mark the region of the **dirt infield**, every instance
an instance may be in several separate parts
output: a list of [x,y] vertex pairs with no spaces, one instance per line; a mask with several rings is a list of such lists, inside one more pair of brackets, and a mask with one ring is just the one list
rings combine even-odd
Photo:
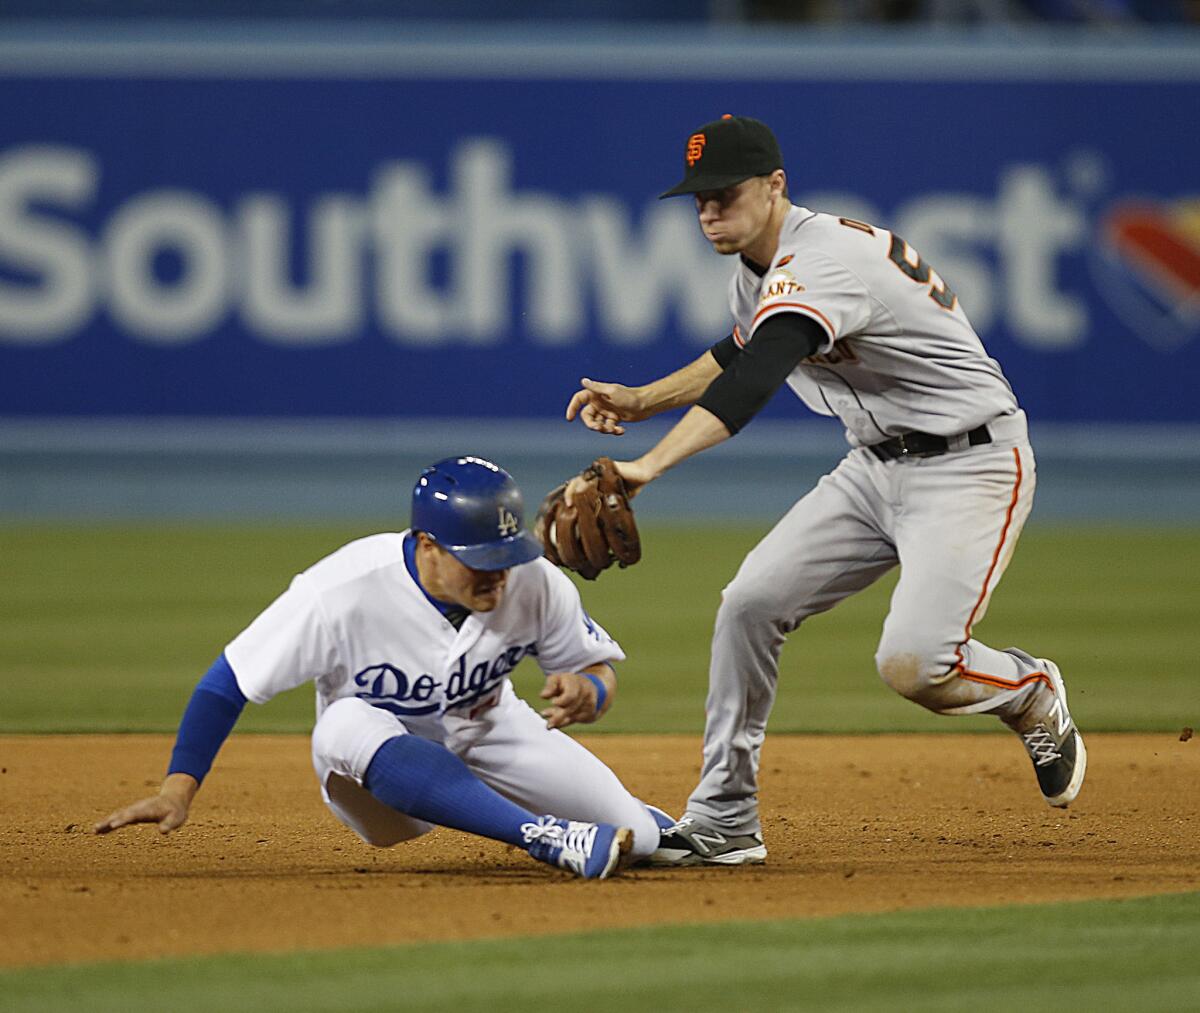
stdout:
[[[0,967],[203,953],[360,947],[419,941],[523,935],[634,925],[822,915],[946,905],[1001,904],[1200,890],[1200,740],[1164,735],[1090,735],[1088,783],[1071,811],[1051,810],[1042,804],[1021,746],[1008,736],[772,737],[764,750],[763,807],[769,864],[751,869],[631,870],[605,883],[585,883],[533,862],[517,850],[445,830],[387,851],[370,849],[337,823],[319,801],[305,737],[234,736],[182,831],[165,840],[150,826],[96,838],[89,827],[112,808],[154,790],[171,742],[164,736],[0,737],[0,911]],[[640,795],[677,812],[696,777],[700,743],[693,737],[593,736],[585,740]]]

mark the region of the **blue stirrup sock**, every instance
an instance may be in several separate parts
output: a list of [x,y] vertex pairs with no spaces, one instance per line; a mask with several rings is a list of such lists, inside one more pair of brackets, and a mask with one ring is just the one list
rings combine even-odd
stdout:
[[407,733],[389,740],[373,755],[364,778],[364,785],[373,796],[385,804],[417,819],[505,842],[522,848],[526,845],[520,826],[537,820],[536,816],[505,798],[481,781],[458,756],[440,744]]

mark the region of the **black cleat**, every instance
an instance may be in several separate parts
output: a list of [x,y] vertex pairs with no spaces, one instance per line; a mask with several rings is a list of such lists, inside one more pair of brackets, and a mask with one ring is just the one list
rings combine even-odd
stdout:
[[1051,681],[1054,700],[1044,720],[1019,734],[1032,761],[1042,794],[1049,805],[1056,807],[1065,807],[1075,800],[1082,786],[1086,770],[1087,755],[1083,741],[1067,708],[1065,685],[1056,664],[1046,659],[1038,659]]

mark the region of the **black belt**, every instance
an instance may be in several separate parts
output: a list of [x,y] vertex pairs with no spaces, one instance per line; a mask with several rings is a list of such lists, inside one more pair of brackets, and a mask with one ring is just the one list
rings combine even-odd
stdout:
[[[871,445],[866,448],[878,458],[885,461],[907,456],[925,457],[941,455],[950,450],[950,438],[934,434],[918,432],[911,432],[896,436],[877,444]],[[985,424],[965,434],[969,447],[992,443],[992,438]]]

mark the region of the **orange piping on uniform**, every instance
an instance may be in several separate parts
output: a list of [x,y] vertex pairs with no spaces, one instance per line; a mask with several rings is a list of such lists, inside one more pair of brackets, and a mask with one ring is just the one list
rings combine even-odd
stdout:
[[1018,681],[1005,680],[999,677],[967,670],[960,665],[957,672],[961,678],[974,682],[992,686],[1001,689],[1018,689],[1035,682],[1041,682],[1049,686],[1048,676],[1044,673],[1034,673]]
[[767,313],[782,308],[794,308],[804,310],[818,317],[829,333],[831,340],[836,340],[836,330],[826,316],[814,307],[806,304],[787,302],[781,303],[772,303],[760,309],[753,319],[751,326],[752,330],[762,316]]
[[1050,686],[1049,677],[1044,673],[1035,673],[1018,681],[1005,680],[997,676],[974,672],[966,669],[963,663],[962,649],[970,638],[975,618],[986,597],[992,576],[1000,560],[1019,498],[1023,477],[1023,472],[1018,448],[1012,448],[1016,469],[1016,478],[999,541],[995,550],[980,594],[966,622],[963,639],[956,648],[954,668],[961,678],[1005,689],[1018,689],[1030,683],[1040,681]]

